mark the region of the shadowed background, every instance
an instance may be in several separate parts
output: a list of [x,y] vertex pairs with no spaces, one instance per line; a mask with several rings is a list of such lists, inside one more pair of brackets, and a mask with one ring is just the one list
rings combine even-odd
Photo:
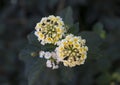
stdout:
[[[81,78],[79,73],[78,71],[78,76],[76,73],[76,79],[71,84],[72,85],[120,85],[120,55],[120,38],[119,40],[120,34],[120,1],[118,0],[0,0],[0,85],[28,85],[28,81],[26,77],[25,76],[25,66],[24,62],[20,60],[18,56],[21,49],[23,49],[28,42],[27,40],[27,36],[34,28],[37,22],[39,22],[42,17],[50,15],[56,15],[61,11],[68,6],[72,8],[73,14],[72,18],[73,16],[74,23],[79,21],[79,27],[80,32],[85,31],[93,31],[95,26],[97,25],[99,29],[99,27],[103,26],[103,30],[105,31],[108,36],[105,41],[106,43],[103,44],[101,49],[103,49],[103,53],[107,54],[107,56],[110,56],[111,61],[110,59],[109,61],[109,57],[108,57],[103,60],[97,62],[97,63],[102,66],[99,68],[107,69],[103,72],[99,71],[94,74],[91,71],[91,70],[86,73],[84,73],[84,77]],[[95,63],[91,63],[91,67],[88,67],[94,69],[93,64]],[[61,83],[64,85],[70,84],[71,83]],[[99,34],[100,34],[99,30],[94,30]],[[47,84],[50,85],[56,85],[54,84]],[[110,62],[108,63],[106,65],[106,62]],[[72,72],[70,75],[72,76]],[[95,62],[95,60],[92,61]],[[108,66],[106,67],[103,66]]]

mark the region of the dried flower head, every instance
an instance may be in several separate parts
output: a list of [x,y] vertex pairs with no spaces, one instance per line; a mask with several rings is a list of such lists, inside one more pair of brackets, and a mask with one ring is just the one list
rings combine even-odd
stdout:
[[86,43],[85,39],[83,39],[79,36],[75,36],[71,34],[69,35],[67,35],[66,38],[58,42],[57,46],[58,44],[58,47],[56,49],[57,56],[60,61],[63,62],[64,66],[75,67],[73,66],[84,64],[85,60],[87,56],[88,47],[85,45],[85,41]]
[[38,23],[37,24],[35,28],[36,29],[35,34],[38,38],[39,42],[40,40],[42,45],[43,45],[47,43],[52,44],[56,44],[62,37],[66,31],[64,25],[63,21],[62,20],[59,16],[56,16],[56,17],[52,15],[50,15],[50,16],[42,18],[42,20]]

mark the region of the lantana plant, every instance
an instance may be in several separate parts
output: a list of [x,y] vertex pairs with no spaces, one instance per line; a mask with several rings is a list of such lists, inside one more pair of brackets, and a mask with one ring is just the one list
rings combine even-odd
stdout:
[[[27,37],[28,39],[28,43],[20,53],[19,57],[25,64],[25,73],[28,80],[28,85],[48,85],[46,84],[57,85],[61,84],[64,85],[71,85],[69,84],[75,85],[80,83],[75,83],[77,82],[81,82],[80,84],[86,84],[86,83],[85,79],[88,79],[88,75],[90,80],[87,84],[88,85],[95,80],[93,80],[93,77],[97,75],[96,74],[100,73],[102,74],[100,77],[100,81],[101,83],[101,78],[105,78],[102,76],[105,75],[106,77],[106,72],[109,72],[111,59],[117,59],[116,58],[116,54],[114,58],[112,58],[113,54],[110,53],[112,49],[108,47],[110,44],[106,45],[111,41],[110,35],[107,37],[105,32],[103,28],[103,24],[99,23],[100,22],[96,23],[93,27],[93,30],[89,31],[85,30],[84,31],[81,29],[86,29],[80,24],[82,23],[74,22],[72,9],[69,7],[54,15],[50,15],[39,19],[40,21],[35,22],[36,25],[34,25],[33,30]],[[108,80],[110,78],[107,73]],[[57,69],[55,70],[50,70],[52,69]],[[89,47],[89,52],[88,50]],[[72,81],[75,80],[77,81]]]
[[76,36],[70,33],[69,33],[68,29],[69,31],[69,26],[66,25],[60,16],[58,16],[50,15],[50,16],[42,18],[40,22],[38,22],[35,28],[35,32],[34,33],[36,36],[41,45],[43,45],[43,49],[46,44],[49,45],[55,46],[53,47],[55,48],[50,51],[48,50],[49,51],[41,50],[39,52],[39,56],[40,58],[44,58],[48,61],[46,61],[46,66],[50,68],[55,69],[59,68],[59,64],[62,63],[63,63],[64,66],[73,67],[77,65],[79,65],[84,64],[86,57],[87,59],[87,55],[88,47],[86,45],[86,40],[81,38],[81,36]]

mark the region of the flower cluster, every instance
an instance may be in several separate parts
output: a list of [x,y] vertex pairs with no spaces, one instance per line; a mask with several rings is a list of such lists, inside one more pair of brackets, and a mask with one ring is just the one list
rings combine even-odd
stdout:
[[52,52],[46,51],[48,52],[40,51],[39,53],[39,57],[41,58],[45,58],[47,60],[46,65],[48,67],[53,69],[57,69],[59,67],[58,65],[60,62],[64,64],[64,66],[73,67],[77,65],[79,65],[84,64],[86,57],[87,59],[87,55],[88,47],[85,45],[86,41],[86,40],[81,38],[80,36],[75,36],[72,34],[65,35],[66,31],[67,32],[63,21],[62,20],[59,16],[56,17],[52,15],[51,16],[42,18],[42,20],[38,23],[37,24],[35,28],[36,32],[35,30],[35,35],[37,36],[39,41],[40,41],[42,45],[45,45],[47,43],[52,44],[56,46],[56,49]]
[[40,51],[39,53],[39,57],[42,58],[43,58],[47,59],[46,66],[49,68],[56,69],[60,66],[58,66],[59,62],[57,59],[56,54],[55,52],[48,52]]
[[64,38],[66,39],[61,40],[58,44],[58,47],[56,49],[57,56],[60,61],[63,62],[64,66],[66,66],[73,67],[77,65],[84,64],[84,62],[87,56],[85,55],[87,55],[88,47],[84,45],[86,44],[85,43],[86,41],[80,37],[79,36],[77,37],[71,34],[69,35],[68,35]]
[[56,16],[50,15],[52,16],[42,18],[42,20],[38,23],[37,24],[35,28],[36,29],[35,34],[38,38],[39,42],[40,40],[42,45],[43,45],[47,43],[52,44],[56,44],[56,42],[57,42],[61,39],[65,32],[65,29],[64,24],[61,18],[58,16],[54,17]]

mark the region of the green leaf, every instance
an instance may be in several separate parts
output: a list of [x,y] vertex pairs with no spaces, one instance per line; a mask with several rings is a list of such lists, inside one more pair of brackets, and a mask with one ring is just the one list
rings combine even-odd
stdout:
[[[105,60],[101,60],[105,58],[103,57],[105,57],[103,53],[100,49],[100,45],[103,43],[103,39],[100,38],[99,35],[95,34],[97,33],[92,32],[84,31],[86,32],[81,32],[80,35],[82,38],[86,40],[86,44],[88,47],[88,54],[87,55],[88,57],[86,62],[88,62],[88,64],[94,64],[91,66],[95,68],[95,72],[99,72],[109,69],[110,63],[108,62],[103,61]],[[103,67],[106,69],[102,69],[102,65],[104,65],[100,63],[108,64],[107,65]]]
[[40,48],[34,47],[36,46],[28,45],[21,51],[19,58],[20,57],[21,60],[25,62],[25,66],[26,70],[25,73],[26,71],[26,75],[28,79],[28,85],[36,85],[34,84],[38,85],[40,85],[36,83],[40,82],[39,79],[41,78],[39,78],[46,66],[45,65],[45,61],[41,59],[37,56],[34,56],[34,58],[31,54],[31,53],[36,52],[36,53],[40,51]]
[[[19,56],[20,60],[24,61],[26,70],[25,70],[27,78],[28,78],[28,85],[44,85],[52,83],[56,83],[54,84],[57,85],[58,80],[57,82],[57,80],[53,82],[52,80],[58,79],[57,78],[57,74],[51,69],[47,68],[45,64],[46,64],[46,60],[44,59],[40,59],[38,56],[40,55],[32,56],[35,52],[37,55],[40,50],[41,50],[40,48],[30,44],[28,44],[21,52]],[[49,69],[48,71],[46,70]]]
[[[82,77],[80,81],[80,85],[92,85],[93,79],[93,71],[91,69],[87,69],[87,70]],[[87,83],[86,81],[87,78]]]
[[[32,53],[38,53],[41,49],[37,47],[33,46],[29,44],[20,52],[19,56],[20,60],[25,61],[23,62],[28,62],[26,61],[33,58]],[[34,55],[34,57],[35,57],[35,56]]]
[[36,37],[33,30],[27,37],[28,39],[29,44],[39,47],[41,47],[41,45],[37,38],[37,35]]
[[29,64],[28,62],[26,65],[26,71],[28,79],[28,85],[39,85],[42,81],[41,82],[40,77],[42,77],[42,73],[44,72],[45,66],[45,62],[39,58],[37,57],[35,57],[31,60],[33,61]]
[[106,37],[106,33],[104,29],[104,27],[102,23],[99,22],[97,23],[93,26],[94,33],[95,32],[103,39],[107,38]]
[[103,41],[96,33],[87,31],[83,31],[85,32],[82,32],[79,34],[82,38],[86,40],[86,45],[88,46],[89,50],[89,52],[94,54],[99,52],[99,47],[103,42]]
[[48,51],[54,51],[56,47],[54,44],[44,44],[46,45],[41,45],[41,50]]
[[66,8],[57,14],[62,17],[63,20],[66,25],[71,26],[73,25],[73,12],[71,8],[72,7],[68,7]]
[[109,70],[111,66],[111,63],[109,57],[103,56],[101,56],[101,57],[97,59],[96,68],[98,70],[101,72],[105,72]]
[[74,80],[76,76],[74,70],[71,68],[62,66],[58,69],[60,70],[60,75],[64,78],[61,78],[61,82],[63,82],[67,84],[69,84],[69,82],[71,82],[73,78]]
[[[57,85],[58,81],[58,78],[57,80],[58,76],[56,72],[56,70],[52,70],[51,68],[47,68],[45,64],[46,64],[46,60],[41,59],[37,57],[34,57],[31,61],[30,59],[30,64],[28,61],[26,64],[26,71],[28,79],[28,85],[42,85],[53,84]],[[57,81],[52,81],[55,80]]]
[[77,35],[79,32],[79,23],[77,23],[72,26],[73,27],[68,28],[68,33],[73,33],[71,34]]
[[119,60],[120,58],[120,51],[119,53],[120,49],[120,39],[118,38],[120,34],[120,30],[114,29],[115,30],[111,30],[113,31],[109,33],[106,38],[104,42],[102,48],[103,46],[102,50],[106,56],[109,56],[109,59],[112,61]]

